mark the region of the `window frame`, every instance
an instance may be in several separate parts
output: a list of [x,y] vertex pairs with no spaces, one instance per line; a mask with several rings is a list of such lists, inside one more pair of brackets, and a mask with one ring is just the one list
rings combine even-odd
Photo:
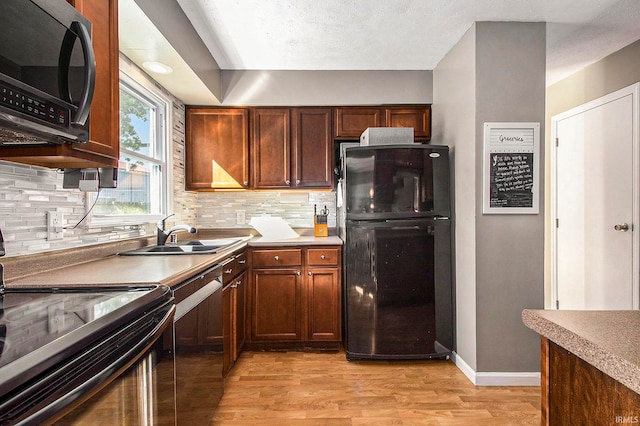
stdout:
[[[172,181],[173,167],[172,163],[173,151],[172,130],[173,126],[172,113],[173,102],[166,94],[156,87],[155,83],[143,74],[122,60],[120,66],[119,90],[123,86],[128,90],[147,98],[164,110],[159,113],[161,118],[156,121],[156,134],[163,137],[163,141],[159,147],[161,151],[160,155],[162,159],[159,162],[165,169],[161,174],[162,189],[160,195],[160,212],[148,214],[115,215],[97,214],[91,212],[90,227],[128,225],[139,225],[157,222],[166,216],[171,209],[173,196],[172,189]],[[156,158],[146,156],[120,147],[118,159],[124,153],[146,160],[150,160],[154,163],[158,162]],[[85,200],[85,213],[92,207],[99,193],[87,193]]]

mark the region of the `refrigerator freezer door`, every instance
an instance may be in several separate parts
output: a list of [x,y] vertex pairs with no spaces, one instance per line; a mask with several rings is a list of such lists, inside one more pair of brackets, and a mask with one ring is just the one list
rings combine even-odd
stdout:
[[411,146],[384,146],[348,148],[344,154],[345,200],[346,220],[372,220],[443,216],[447,218],[450,214],[449,185],[449,169],[448,146],[413,145]]
[[450,220],[427,220],[368,222],[347,221],[345,259],[345,346],[348,359],[397,359],[442,358],[449,356],[453,347],[453,323],[450,248]]

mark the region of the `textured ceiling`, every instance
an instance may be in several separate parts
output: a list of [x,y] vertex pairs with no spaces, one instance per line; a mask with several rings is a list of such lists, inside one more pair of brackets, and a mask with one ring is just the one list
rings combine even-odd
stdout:
[[475,21],[504,21],[547,22],[547,85],[600,59],[640,38],[640,0],[267,0],[176,0],[222,69],[295,70],[432,70]]

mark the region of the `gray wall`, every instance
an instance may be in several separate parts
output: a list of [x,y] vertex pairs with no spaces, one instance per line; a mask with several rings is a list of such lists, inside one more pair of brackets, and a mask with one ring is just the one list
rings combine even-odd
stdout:
[[476,113],[475,90],[475,50],[475,25],[462,38],[438,65],[433,74],[434,84],[434,101],[432,112],[433,141],[450,146],[451,161],[453,168],[455,239],[456,327],[456,351],[472,369],[476,369],[476,269],[475,246],[476,235],[475,224],[476,213],[474,171],[476,167],[475,117]]
[[432,71],[254,71],[250,70],[242,71],[224,70],[222,74],[223,105],[275,105],[299,106],[344,105],[361,105],[403,103],[432,103]]
[[[482,215],[483,123],[524,121],[544,123],[545,93],[545,59],[546,31],[544,23],[480,22],[474,25],[458,44],[434,70],[434,128],[440,127],[441,139],[455,146],[456,260],[458,311],[458,353],[467,364],[477,372],[526,372],[539,371],[539,337],[523,325],[520,316],[523,308],[539,308],[543,307],[544,215]],[[457,112],[450,98],[474,103],[474,107],[462,107]],[[446,107],[441,112],[440,102]],[[544,204],[540,199],[541,213]]]

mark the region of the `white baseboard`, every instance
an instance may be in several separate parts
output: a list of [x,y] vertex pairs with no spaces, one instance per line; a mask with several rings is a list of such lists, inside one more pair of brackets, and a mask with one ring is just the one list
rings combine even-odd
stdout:
[[451,357],[455,364],[475,386],[540,386],[540,372],[477,372],[466,363],[458,354],[454,352]]

